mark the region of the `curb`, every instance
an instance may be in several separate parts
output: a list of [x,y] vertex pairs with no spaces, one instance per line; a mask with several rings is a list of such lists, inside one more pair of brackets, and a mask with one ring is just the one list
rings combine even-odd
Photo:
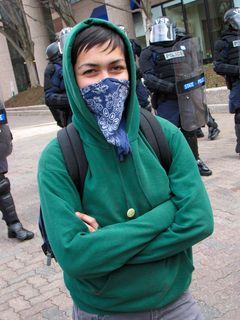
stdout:
[[[228,98],[229,90],[225,87],[216,87],[212,88],[207,88],[206,91],[207,104],[209,108],[212,113],[227,113],[229,112],[228,107]],[[40,104],[42,105],[27,106],[10,108],[6,108],[7,112],[7,114],[12,115],[22,116],[22,115],[26,116],[51,114],[50,110],[49,109],[45,104]]]
[[[41,108],[38,106],[30,106],[28,107],[6,108],[8,116],[9,115],[20,116],[24,116],[43,115],[51,115],[51,113],[49,109],[46,106]],[[228,104],[208,104],[208,107],[212,113],[228,113]]]
[[6,108],[7,114],[9,115],[26,116],[39,115],[43,115],[51,114],[50,110],[49,109],[46,105],[42,104],[44,105],[26,106],[22,107]]

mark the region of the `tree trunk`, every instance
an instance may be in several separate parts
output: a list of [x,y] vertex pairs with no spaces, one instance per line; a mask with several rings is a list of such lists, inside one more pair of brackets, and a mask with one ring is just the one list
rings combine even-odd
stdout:
[[142,0],[141,2],[143,10],[142,11],[142,18],[144,26],[145,31],[145,35],[147,47],[149,44],[150,36],[150,32],[152,24],[152,16],[151,5],[151,1],[149,0]]
[[25,59],[26,64],[29,76],[30,83],[31,87],[36,87],[40,85],[39,82],[39,81],[36,69],[35,62],[32,61],[32,59]]

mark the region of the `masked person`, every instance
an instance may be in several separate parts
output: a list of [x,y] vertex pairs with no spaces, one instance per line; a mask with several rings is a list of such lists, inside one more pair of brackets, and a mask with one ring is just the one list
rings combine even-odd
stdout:
[[234,8],[228,10],[224,15],[224,23],[227,27],[227,30],[223,31],[220,38],[215,42],[214,49],[214,69],[216,73],[225,77],[228,88],[230,90],[229,99],[229,112],[235,115],[234,117],[235,127],[235,132],[237,140],[235,151],[240,155],[240,78],[239,80],[240,67],[239,63],[240,55],[240,8]]
[[11,154],[12,150],[12,135],[8,125],[6,112],[3,100],[0,95],[0,211],[2,212],[3,220],[5,220],[8,230],[8,238],[16,238],[21,241],[32,239],[34,237],[34,233],[25,229],[19,219],[16,211],[14,201],[10,189],[11,189],[10,182],[6,175],[8,171],[8,166],[7,157]]
[[62,67],[62,53],[59,46],[58,42],[53,42],[47,47],[46,52],[49,61],[46,67],[44,74],[44,87],[45,103],[49,108],[53,116],[56,121],[58,126],[65,127],[71,120],[72,113],[71,110],[66,92],[63,78]]
[[89,319],[106,317],[110,320],[147,319],[163,315],[168,319],[203,319],[188,289],[190,284],[193,268],[191,247],[212,233],[213,221],[211,206],[194,158],[180,130],[169,122],[158,117],[156,119],[162,127],[168,141],[172,156],[171,166],[168,175],[158,160],[152,149],[140,130],[140,109],[136,94],[136,73],[133,52],[127,36],[115,25],[104,20],[90,18],[81,22],[73,28],[65,45],[63,60],[64,77],[66,88],[73,114],[73,125],[81,137],[88,165],[84,186],[81,198],[69,175],[57,139],[52,140],[42,153],[39,164],[38,179],[41,203],[45,226],[52,249],[64,273],[65,283],[74,302],[73,319]]
[[[198,114],[202,117],[207,112],[203,110],[206,106],[202,98],[205,93],[194,90],[190,93],[186,92],[185,100],[181,103],[187,105],[192,110],[184,115],[180,110],[180,100],[183,101],[184,94],[177,94],[177,87],[176,72],[177,68],[185,72],[193,63],[186,60],[191,58],[187,51],[186,42],[192,37],[180,31],[177,35],[175,26],[168,17],[162,17],[157,19],[151,30],[150,41],[150,45],[142,51],[139,62],[141,71],[146,85],[152,94],[152,105],[156,110],[158,115],[168,120],[181,129],[192,151],[198,165],[199,171],[202,176],[208,176],[213,173],[200,158],[198,153],[197,130],[200,126],[197,125],[198,120],[194,126],[190,125],[195,120],[195,116],[189,117],[189,115]],[[196,98],[191,98],[195,93],[200,96]],[[193,111],[198,108],[202,111]],[[203,125],[207,122],[204,119]],[[202,90],[199,86],[198,90]],[[183,123],[186,124],[185,129]],[[190,99],[186,96],[189,95]],[[202,118],[200,122],[202,123]]]

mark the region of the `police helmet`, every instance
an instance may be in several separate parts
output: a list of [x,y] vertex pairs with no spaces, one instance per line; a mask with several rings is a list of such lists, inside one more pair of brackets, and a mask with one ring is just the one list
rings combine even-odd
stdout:
[[126,29],[123,25],[118,25],[119,29],[121,29],[124,33],[127,37],[128,35]]
[[52,43],[48,46],[46,50],[46,54],[49,60],[51,60],[57,58],[57,57],[59,54],[60,53],[58,43],[56,42],[54,42]]
[[67,27],[63,28],[60,32],[59,37],[59,48],[61,55],[63,52],[64,45],[68,36],[72,29],[71,27]]
[[176,30],[175,24],[171,21],[169,17],[163,16],[157,19],[156,19],[154,24],[151,28],[150,35],[150,43],[165,42],[171,41],[175,41],[176,39],[176,35],[175,28]]
[[240,30],[240,8],[233,8],[226,11],[226,13],[224,15],[224,23],[229,25],[234,29],[236,30]]

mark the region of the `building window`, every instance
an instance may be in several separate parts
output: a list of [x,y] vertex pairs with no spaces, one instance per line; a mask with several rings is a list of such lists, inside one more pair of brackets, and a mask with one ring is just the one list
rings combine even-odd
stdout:
[[141,13],[138,12],[133,14],[133,21],[135,29],[135,33],[136,37],[137,38],[140,45],[144,48],[146,46],[146,42],[144,26],[142,17]]
[[163,15],[161,5],[159,5],[154,7],[153,7],[151,11],[152,11],[152,20],[153,22],[157,19]]
[[209,28],[208,28],[211,41],[212,44],[216,43],[215,42],[220,36],[221,31],[224,29],[223,18],[223,17],[225,13],[228,9],[232,8],[232,5],[231,0],[208,0],[209,22]]
[[164,15],[169,17],[175,22],[177,27],[184,27],[184,20],[183,16],[182,5],[181,0],[176,0],[172,1],[162,5],[163,9],[163,13]]
[[183,0],[183,2],[186,14],[187,20],[186,22],[188,31],[192,36],[197,37],[200,39],[201,47],[203,51],[203,57],[204,59],[208,59],[212,57],[212,52],[209,35],[208,28],[206,12],[205,7],[204,0],[188,1],[190,0]]

